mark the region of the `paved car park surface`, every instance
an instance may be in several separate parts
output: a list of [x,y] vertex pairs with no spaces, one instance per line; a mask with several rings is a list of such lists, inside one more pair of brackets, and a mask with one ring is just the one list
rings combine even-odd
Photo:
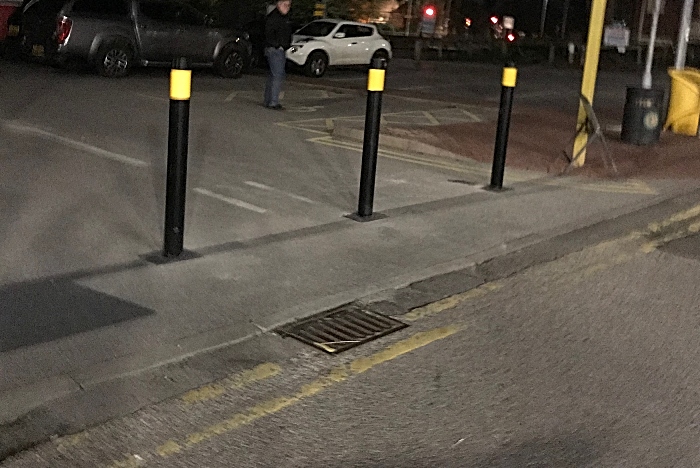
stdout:
[[[343,217],[355,210],[360,159],[356,141],[335,140],[328,127],[344,121],[356,124],[364,112],[361,71],[340,71],[319,82],[292,75],[285,89],[286,113],[262,108],[262,74],[249,74],[236,81],[221,79],[205,71],[194,74],[191,108],[187,219],[184,247],[200,254],[199,259],[154,266],[143,258],[161,249],[168,106],[168,71],[143,71],[123,80],[107,80],[88,74],[58,72],[42,67],[2,63],[2,80],[2,208],[9,222],[3,224],[0,277],[6,312],[1,354],[2,379],[3,423],[20,417],[15,426],[4,426],[3,441],[31,433],[38,440],[121,414],[205,383],[231,371],[230,361],[206,373],[186,360],[264,334],[281,323],[359,299],[370,301],[392,299],[397,288],[443,273],[452,272],[584,226],[650,205],[696,187],[695,181],[648,180],[643,190],[618,190],[623,181],[598,184],[572,179],[555,180],[542,174],[509,170],[505,181],[514,189],[501,195],[481,190],[489,177],[482,164],[382,148],[378,170],[376,210],[389,215],[385,220],[360,225]],[[481,78],[489,92],[467,92],[458,100],[448,100],[460,87],[434,71],[438,88],[416,79],[413,84],[448,91],[444,100],[405,95],[403,78],[396,78],[396,97],[389,90],[383,100],[385,120],[392,125],[434,124],[457,118],[494,119],[493,107],[488,101],[499,88]],[[474,82],[483,69],[479,66],[460,70]],[[177,383],[167,380],[175,361],[183,376]],[[328,81],[343,77],[354,85],[334,88]]]

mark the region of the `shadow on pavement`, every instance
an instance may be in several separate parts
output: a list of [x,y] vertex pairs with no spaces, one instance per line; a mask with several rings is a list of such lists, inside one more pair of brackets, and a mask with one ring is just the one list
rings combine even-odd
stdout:
[[26,346],[47,342],[79,333],[150,315],[154,311],[78,285],[71,281],[49,279],[3,286],[0,290],[0,353]]

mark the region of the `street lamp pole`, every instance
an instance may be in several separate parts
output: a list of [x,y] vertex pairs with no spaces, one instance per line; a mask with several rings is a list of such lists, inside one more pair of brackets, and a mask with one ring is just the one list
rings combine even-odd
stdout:
[[560,34],[560,35],[563,40],[566,36],[566,29],[568,18],[568,13],[570,5],[570,0],[565,0],[564,3],[562,17],[562,24]]
[[679,28],[676,53],[675,62],[675,69],[683,69],[685,65],[687,50],[687,46],[689,38],[691,18],[692,18],[692,12],[694,4],[694,0],[684,0],[683,11],[681,21]]
[[547,6],[548,4],[548,0],[543,0],[541,16],[540,31],[540,37],[544,37],[544,33],[546,17]]
[[449,35],[449,33],[451,16],[451,12],[452,0],[447,0],[443,21],[443,25],[446,24],[447,26],[447,34],[443,34],[447,36]]
[[661,0],[655,0],[655,4],[653,18],[651,28],[649,44],[647,54],[647,59],[642,81],[642,89],[651,89],[652,85],[652,77],[651,73],[655,43],[661,4]]

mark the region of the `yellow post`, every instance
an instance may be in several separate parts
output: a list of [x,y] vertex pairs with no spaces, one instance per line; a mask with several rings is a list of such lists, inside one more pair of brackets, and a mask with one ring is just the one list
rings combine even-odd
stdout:
[[[592,105],[593,99],[597,75],[599,56],[605,16],[606,4],[606,0],[593,0],[589,25],[589,30],[586,51],[581,90],[581,94],[585,96]],[[587,142],[588,136],[586,132],[580,132],[575,140],[572,154],[578,154],[579,151],[584,150],[573,165],[578,167],[584,164],[586,154],[584,148]],[[577,129],[585,123],[586,113],[582,104],[579,104],[577,123]]]

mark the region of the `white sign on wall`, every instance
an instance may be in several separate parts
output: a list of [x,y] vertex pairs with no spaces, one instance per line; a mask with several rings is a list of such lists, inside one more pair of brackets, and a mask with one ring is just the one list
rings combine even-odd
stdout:
[[620,53],[624,53],[629,44],[630,31],[629,28],[619,24],[605,26],[603,41],[604,46],[612,47],[616,47]]

